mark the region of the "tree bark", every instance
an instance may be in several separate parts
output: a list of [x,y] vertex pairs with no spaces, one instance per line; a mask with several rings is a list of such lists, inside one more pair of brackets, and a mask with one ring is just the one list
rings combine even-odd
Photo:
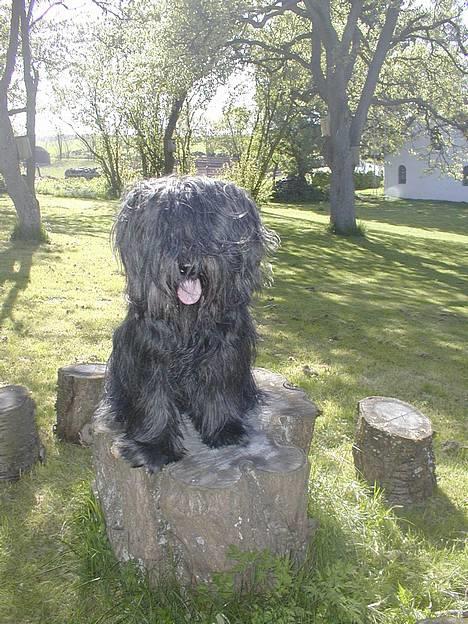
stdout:
[[409,404],[394,398],[380,397],[369,397],[359,402],[359,415],[353,452],[354,460],[358,474],[372,485],[376,484],[383,489],[386,499],[393,504],[406,505],[421,502],[433,493],[436,484],[435,463],[432,445],[433,432],[430,420]]
[[23,73],[26,95],[26,130],[31,149],[31,156],[26,162],[26,179],[32,194],[35,196],[36,154],[36,118],[37,96],[39,77],[37,69],[33,66],[30,41],[30,18],[35,0],[30,0],[30,4],[27,12],[23,2],[20,20],[21,32],[21,44],[23,60]]
[[[15,238],[39,242],[42,238],[40,208],[33,189],[28,184],[26,180],[21,174],[16,144],[8,110],[8,93],[16,61],[19,39],[20,23],[22,32],[24,28],[25,5],[24,0],[13,0],[10,24],[10,31],[6,62],[3,74],[0,79],[0,171],[4,178],[8,193],[14,204],[18,218],[18,223],[14,233]],[[35,108],[35,98],[33,102]]]
[[[131,468],[128,463],[115,457],[112,450],[112,434],[95,430],[93,451],[96,474],[95,489],[103,509],[108,537],[119,561],[135,560],[148,571],[154,584],[166,575],[175,573],[180,582],[187,585],[211,581],[215,573],[231,571],[235,562],[231,559],[230,546],[241,552],[260,553],[266,550],[276,556],[288,556],[299,563],[305,557],[314,523],[307,518],[308,497],[307,488],[309,468],[305,452],[292,444],[298,443],[308,452],[317,410],[303,392],[288,386],[284,378],[261,368],[254,374],[266,398],[259,417],[251,416],[251,423],[257,430],[251,433],[248,445],[234,445],[214,450],[204,446],[190,421],[184,421],[184,444],[188,452],[182,460],[167,466],[159,473],[151,475],[142,468]],[[233,577],[237,588],[262,589],[252,586],[252,569],[248,568]],[[277,440],[290,444],[283,447]]]
[[176,126],[185,100],[186,94],[174,99],[167,124],[164,133],[163,141],[164,157],[164,174],[169,175],[174,172],[175,162],[175,151],[172,149],[173,145],[173,138]]
[[331,171],[330,198],[330,223],[333,231],[338,234],[347,235],[357,232],[355,204],[354,165],[352,152],[349,140],[348,128],[345,126],[337,129],[337,134],[330,140],[331,154],[331,161],[330,165]]
[[351,144],[351,113],[349,109],[344,82],[341,70],[333,81],[331,81],[328,102],[330,121],[329,154],[329,164],[331,171],[330,198],[330,225],[335,233],[343,235],[355,234],[357,228],[356,224],[354,176],[354,165]]
[[30,469],[39,458],[41,453],[41,447],[35,421],[35,404],[26,387],[11,385],[0,389],[0,480],[16,480],[26,471]]
[[57,417],[57,423],[56,427],[59,438],[69,442],[89,445],[91,441],[91,433],[90,429],[93,415],[101,398],[104,386],[106,364],[78,364],[62,367],[58,372],[56,409]]
[[8,193],[14,204],[18,219],[18,223],[15,233],[15,238],[39,242],[42,237],[40,208],[37,200],[28,185],[27,181],[21,174],[16,144],[8,112],[6,96],[0,98],[0,171],[4,178]]

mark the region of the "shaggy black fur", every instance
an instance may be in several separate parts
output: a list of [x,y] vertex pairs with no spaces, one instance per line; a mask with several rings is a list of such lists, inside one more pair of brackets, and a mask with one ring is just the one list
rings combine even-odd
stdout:
[[114,228],[114,242],[123,264],[127,279],[128,312],[125,320],[114,332],[112,353],[108,365],[105,398],[98,412],[97,424],[118,432],[116,446],[121,456],[135,466],[144,466],[153,471],[170,462],[179,460],[184,455],[181,415],[189,416],[205,444],[214,447],[242,442],[246,437],[245,415],[259,403],[259,393],[251,373],[251,365],[255,354],[256,334],[249,310],[252,294],[262,286],[261,259],[277,244],[277,237],[262,226],[256,206],[246,193],[231,183],[199,177],[171,177],[140,182],[126,196]]

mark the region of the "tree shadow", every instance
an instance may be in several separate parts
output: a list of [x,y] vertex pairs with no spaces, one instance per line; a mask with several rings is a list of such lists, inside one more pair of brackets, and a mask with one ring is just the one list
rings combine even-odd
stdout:
[[398,519],[400,527],[409,530],[434,546],[438,548],[454,547],[458,550],[464,550],[466,533],[459,528],[466,525],[466,516],[463,510],[455,505],[442,489],[438,486],[432,495],[422,503],[404,508],[393,507],[392,510]]
[[46,218],[47,225],[47,229],[52,232],[76,236],[81,235],[97,237],[110,240],[111,234],[111,227],[115,217],[115,211],[111,211],[103,213],[102,208],[91,216],[90,214],[93,209],[92,205],[81,213],[78,213],[48,214]]
[[20,328],[21,323],[14,320],[13,310],[17,301],[19,294],[27,288],[30,280],[30,273],[32,264],[33,256],[39,247],[39,243],[20,243],[11,245],[6,249],[0,252],[0,289],[7,289],[9,286],[9,291],[4,300],[0,312],[0,327],[6,319],[10,318],[15,327]]
[[[403,226],[433,233],[440,232],[451,234],[466,235],[468,230],[468,203],[464,203],[418,200],[405,200],[389,199],[379,196],[357,195],[356,202],[356,213],[359,220],[372,224],[374,222],[394,227]],[[284,204],[272,201],[271,206],[280,209],[293,209],[299,212],[319,214],[325,216],[330,214],[330,207],[328,202]],[[261,211],[268,214],[268,205]]]

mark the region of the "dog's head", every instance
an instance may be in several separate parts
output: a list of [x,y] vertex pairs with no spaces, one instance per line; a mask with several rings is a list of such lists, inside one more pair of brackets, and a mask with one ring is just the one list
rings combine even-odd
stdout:
[[276,247],[278,239],[262,225],[256,206],[245,192],[230,182],[200,177],[169,177],[142,181],[132,188],[125,197],[114,230],[114,243],[124,266],[127,278],[127,290],[130,302],[143,312],[149,311],[162,318],[180,311],[181,306],[197,306],[200,311],[214,311],[249,304],[252,292],[262,287],[261,261],[264,255]]

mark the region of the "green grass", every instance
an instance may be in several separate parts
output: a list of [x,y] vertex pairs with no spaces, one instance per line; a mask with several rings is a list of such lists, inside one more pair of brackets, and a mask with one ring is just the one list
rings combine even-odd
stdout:
[[[363,623],[410,624],[428,614],[462,608],[467,581],[466,530],[467,461],[463,450],[450,454],[442,451],[442,442],[454,439],[466,444],[467,359],[466,350],[468,209],[466,205],[393,201],[368,193],[359,201],[358,216],[366,231],[366,238],[339,238],[326,232],[326,206],[265,206],[264,220],[281,234],[282,245],[274,261],[275,285],[259,299],[255,311],[261,337],[258,365],[276,370],[304,388],[324,411],[318,420],[311,454],[310,515],[320,521],[309,563],[296,574],[285,562],[264,562],[275,567],[277,580],[270,595],[239,600],[225,592],[229,579],[218,580],[219,597],[182,591],[170,584],[153,592],[132,566],[118,567],[105,540],[101,515],[89,491],[92,474],[89,450],[57,442],[52,435],[57,367],[76,361],[104,361],[109,355],[112,331],[124,314],[123,282],[109,248],[109,231],[116,203],[41,196],[41,204],[51,243],[38,247],[8,243],[15,216],[7,199],[0,198],[0,381],[28,385],[36,400],[38,422],[48,459],[15,484],[0,484],[0,624],[204,623],[229,624],[359,624]],[[435,444],[439,491],[424,505],[410,510],[388,509],[379,493],[370,493],[355,479],[351,453],[357,400],[375,394],[394,396],[412,403],[432,419],[436,432]]]

